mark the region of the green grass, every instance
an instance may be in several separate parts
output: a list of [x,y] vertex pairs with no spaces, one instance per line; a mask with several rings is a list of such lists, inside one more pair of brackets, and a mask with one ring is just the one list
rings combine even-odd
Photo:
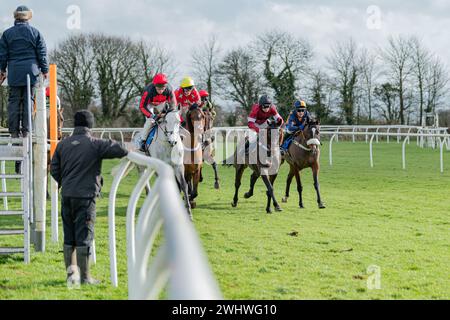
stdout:
[[[213,190],[213,174],[209,166],[204,170],[205,182],[201,184],[197,207],[194,211],[195,225],[225,299],[450,299],[449,267],[450,249],[449,227],[450,223],[450,152],[444,154],[444,174],[439,172],[439,150],[418,149],[413,142],[407,148],[407,170],[401,169],[401,144],[374,143],[374,168],[370,168],[368,144],[340,142],[333,145],[333,166],[329,166],[327,142],[322,148],[320,181],[322,196],[327,208],[318,210],[310,170],[302,171],[305,209],[299,209],[295,181],[291,187],[291,196],[288,203],[281,203],[284,212],[267,215],[264,209],[266,199],[262,181],[257,181],[254,198],[244,199],[243,194],[248,188],[250,169],[245,172],[238,208],[230,206],[234,190],[234,168],[219,167],[221,190]],[[107,199],[111,181],[110,170],[118,161],[104,161],[105,186],[102,199],[98,200],[98,215],[96,227],[97,263],[93,268],[93,274],[104,282],[100,287],[70,290],[65,286],[61,246],[50,242],[49,220],[46,253],[32,253],[31,265],[23,265],[21,255],[0,257],[0,299],[127,299],[125,237],[125,212],[127,198],[136,180],[135,173],[124,181],[119,191],[117,215],[119,279],[119,288],[112,288],[109,281],[109,266],[107,228]],[[381,268],[381,290],[367,289],[367,269],[371,264]],[[287,166],[283,165],[275,186],[277,199],[281,202],[284,191]],[[12,222],[1,217],[1,225]],[[0,241],[0,245],[5,244],[4,236]],[[10,241],[21,241],[19,237]]]

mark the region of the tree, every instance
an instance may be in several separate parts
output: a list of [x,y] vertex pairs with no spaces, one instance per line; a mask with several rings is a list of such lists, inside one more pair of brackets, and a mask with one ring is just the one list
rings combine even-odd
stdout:
[[219,79],[223,93],[223,97],[236,103],[244,110],[249,113],[252,105],[258,100],[258,97],[262,89],[262,85],[260,81],[261,75],[256,72],[257,61],[250,53],[243,48],[238,48],[228,53],[219,65],[218,72]]
[[172,79],[176,72],[176,68],[169,52],[163,47],[157,43],[148,44],[143,41],[139,41],[135,46],[136,70],[137,74],[133,78],[135,81],[134,85],[142,92],[145,86],[151,82],[155,74],[163,72],[167,74]]
[[377,55],[370,53],[365,47],[361,52],[360,57],[360,61],[359,63],[361,67],[361,80],[362,86],[367,104],[368,112],[368,118],[370,124],[372,121],[373,93],[373,92],[378,74],[377,69]]
[[55,50],[50,53],[50,62],[58,65],[58,84],[61,88],[60,95],[65,107],[65,111],[73,114],[77,111],[83,109],[87,109],[95,96],[95,86],[94,82],[95,72],[95,68],[93,64],[94,58],[94,53],[90,44],[88,36],[81,34],[71,36],[58,45]]
[[312,50],[310,44],[306,40],[296,38],[289,33],[278,31],[270,31],[258,37],[256,43],[256,52],[261,53],[261,60],[263,68],[263,74],[270,88],[274,91],[280,114],[285,117],[289,112],[296,95],[298,77],[302,73],[306,75],[308,68],[308,64],[312,57]]
[[355,43],[351,38],[346,42],[336,43],[332,50],[332,54],[328,59],[329,66],[333,74],[333,84],[339,93],[340,99],[340,107],[343,112],[346,122],[346,123],[350,125],[354,123],[354,110],[356,97],[357,85],[361,71],[358,62],[358,58],[357,47]]
[[399,99],[399,93],[400,93],[399,89],[394,86],[390,83],[384,83],[374,89],[374,94],[379,100],[382,104],[376,104],[375,108],[379,110],[383,118],[386,120],[387,124],[393,124],[398,123],[400,116],[400,111],[399,106],[397,102]]
[[329,85],[329,80],[326,74],[320,70],[311,73],[311,84],[309,89],[310,93],[310,102],[307,108],[314,113],[315,113],[316,117],[322,121],[322,122],[326,122],[328,120],[330,113],[329,107],[327,104],[327,97],[326,90]]
[[126,114],[126,109],[137,95],[141,94],[141,90],[142,83],[135,77],[139,73],[137,61],[137,47],[128,39],[97,34],[92,34],[90,37],[90,42],[95,54],[95,66],[97,78],[97,85],[101,102],[102,112],[104,120],[112,120]]
[[192,64],[194,72],[195,78],[197,79],[200,86],[206,88],[210,96],[211,101],[215,91],[213,88],[217,81],[216,79],[217,71],[219,60],[220,49],[215,35],[212,35],[207,42],[203,43],[200,47],[195,49],[192,53]]
[[411,42],[404,37],[400,36],[396,38],[392,37],[388,38],[388,46],[382,52],[382,56],[387,70],[386,70],[394,86],[398,89],[399,97],[399,114],[400,124],[405,124],[405,115],[408,107],[406,101],[408,94],[408,82],[412,72],[411,57],[412,56],[411,49]]
[[422,42],[416,37],[412,37],[410,40],[411,52],[412,68],[412,72],[416,79],[416,84],[418,89],[419,101],[419,123],[422,127],[423,123],[423,114],[425,102],[425,80],[426,74],[430,67],[430,54],[427,49],[423,46]]
[[425,77],[427,98],[426,103],[426,112],[436,112],[436,110],[441,104],[443,100],[447,102],[444,98],[448,92],[448,88],[449,80],[448,72],[439,57],[436,56],[431,59],[427,73]]

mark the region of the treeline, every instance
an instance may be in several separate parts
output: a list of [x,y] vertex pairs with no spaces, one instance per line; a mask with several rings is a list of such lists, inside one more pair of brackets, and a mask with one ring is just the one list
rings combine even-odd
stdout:
[[[361,46],[351,39],[331,44],[331,53],[326,57],[318,56],[309,40],[284,32],[274,30],[258,35],[248,44],[228,50],[220,49],[218,37],[212,36],[205,42],[197,45],[191,53],[191,70],[183,70],[183,75],[191,74],[200,88],[208,90],[213,101],[219,110],[216,125],[228,125],[245,124],[250,108],[263,92],[273,96],[281,114],[286,117],[295,99],[300,98],[306,101],[310,110],[325,124],[368,124],[375,123],[398,124],[421,124],[424,113],[433,112],[448,106],[449,80],[448,70],[440,58],[426,47],[420,39],[414,36],[400,36],[388,38],[383,46],[369,49]],[[68,119],[77,110],[87,108],[94,110],[101,125],[128,126],[142,126],[142,117],[136,107],[145,85],[150,82],[155,73],[166,72],[171,80],[178,74],[177,60],[162,45],[101,34],[78,34],[69,37],[60,43],[50,54],[50,61],[58,65],[59,94]],[[179,84],[172,82],[174,88]]]

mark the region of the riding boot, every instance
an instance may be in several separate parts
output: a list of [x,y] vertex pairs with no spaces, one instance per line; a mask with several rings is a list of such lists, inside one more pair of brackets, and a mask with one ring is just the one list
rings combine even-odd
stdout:
[[76,250],[74,246],[68,245],[64,245],[64,250],[63,248],[64,255],[64,259],[67,275],[67,280],[74,281],[75,281],[76,276],[73,276],[77,274],[78,274]]
[[80,247],[76,247],[76,253],[78,266],[80,270],[80,276],[81,284],[94,285],[96,285],[100,284],[100,281],[95,279],[91,277],[90,273],[89,256],[90,252],[89,251],[90,247],[86,246],[82,246]]

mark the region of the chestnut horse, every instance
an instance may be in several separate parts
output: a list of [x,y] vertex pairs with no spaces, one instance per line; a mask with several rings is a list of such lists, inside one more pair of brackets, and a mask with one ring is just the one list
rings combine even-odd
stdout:
[[186,129],[189,134],[183,139],[184,147],[184,167],[185,171],[184,173],[186,182],[188,185],[189,199],[191,208],[195,208],[196,204],[195,199],[198,195],[198,186],[200,179],[200,175],[203,162],[202,139],[205,126],[205,115],[201,109],[197,104],[193,104],[186,114]]
[[309,121],[306,125],[303,131],[298,131],[294,136],[293,140],[290,145],[287,152],[283,158],[290,165],[290,170],[287,178],[285,196],[282,200],[283,202],[287,202],[289,195],[290,185],[294,176],[295,176],[297,184],[297,189],[299,196],[299,207],[304,208],[302,197],[302,190],[303,190],[300,177],[300,172],[302,169],[310,167],[312,169],[315,191],[316,189],[318,207],[321,209],[326,208],[321,199],[318,177],[320,167],[319,163],[320,153],[319,144],[320,146],[320,125],[319,121]]

